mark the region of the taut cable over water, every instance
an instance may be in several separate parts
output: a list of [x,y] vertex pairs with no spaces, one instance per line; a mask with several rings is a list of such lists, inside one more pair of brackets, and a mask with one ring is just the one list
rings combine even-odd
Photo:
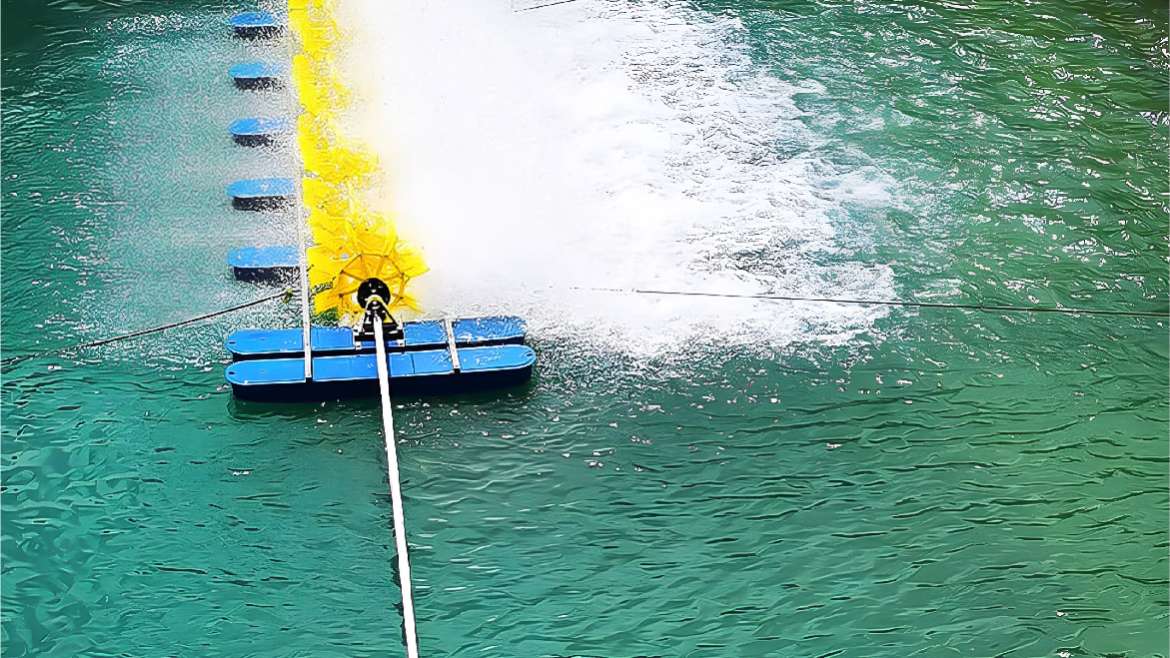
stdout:
[[57,350],[47,351],[15,356],[0,361],[4,365],[10,365],[24,360],[46,356],[63,355],[79,350],[111,344],[130,339],[154,334],[195,324],[204,321],[216,318],[278,299],[283,299],[287,302],[293,293],[292,288],[285,288],[279,292],[237,305],[185,319],[156,326],[133,331],[93,341],[82,343]]
[[[985,313],[1015,313],[1170,319],[1170,310],[1156,311],[1100,309],[1075,307],[933,302],[878,299],[860,299],[804,296],[775,293],[760,293],[756,294],[713,291],[673,290],[638,288],[573,287],[572,291],[585,292],[636,295],[694,297],[807,303],[973,311]],[[5,365],[37,357],[65,354],[83,349],[101,346],[195,324],[280,298],[290,299],[294,291],[291,287],[280,292],[238,305],[178,321],[51,351],[16,356],[0,361]]]
[[529,7],[518,9],[512,10],[517,13],[535,10],[550,7],[572,3],[578,0],[558,0],[556,1]]
[[832,304],[913,308],[927,308],[957,310],[967,310],[990,313],[995,312],[1106,316],[1144,318],[1170,318],[1170,310],[1158,311],[1140,311],[1051,306],[1017,306],[1013,305],[880,300],[802,296],[776,293],[760,293],[756,294],[742,293],[625,288],[578,287],[573,290],[593,292],[664,296],[700,297]]

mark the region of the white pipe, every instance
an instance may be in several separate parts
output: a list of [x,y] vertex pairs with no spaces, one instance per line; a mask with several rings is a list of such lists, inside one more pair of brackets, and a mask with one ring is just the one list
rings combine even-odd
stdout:
[[[302,327],[302,339],[304,355],[304,376],[306,381],[311,380],[313,375],[311,334],[310,327],[311,317],[309,305],[309,290],[307,274],[307,245],[306,226],[307,220],[300,186],[298,184],[295,202],[299,258],[298,259]],[[286,34],[283,38],[289,67],[286,74],[290,77],[289,86],[295,89],[291,82],[291,63],[296,53],[294,45],[296,38]],[[303,173],[303,165],[300,161],[300,149],[293,149],[299,166],[298,170]],[[293,98],[295,107],[300,108],[299,100],[294,93]],[[286,25],[290,22],[286,16]]]
[[309,306],[309,290],[307,274],[307,247],[302,205],[298,198],[297,226],[299,245],[299,270],[302,329],[302,339],[304,351],[304,376],[307,381],[311,379],[313,374],[311,337],[310,324],[311,320]]
[[389,371],[381,318],[375,318],[374,325],[377,364],[381,401],[388,476],[391,491],[393,523],[399,569],[401,593],[403,606],[404,626],[408,658],[418,658],[418,652],[404,514],[393,424],[392,408],[389,393]]

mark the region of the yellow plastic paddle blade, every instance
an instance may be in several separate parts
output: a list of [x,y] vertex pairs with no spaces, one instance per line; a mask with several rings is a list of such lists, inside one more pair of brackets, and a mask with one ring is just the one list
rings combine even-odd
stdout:
[[301,149],[302,165],[308,171],[329,182],[336,183],[347,181],[358,181],[369,177],[377,171],[377,158],[371,153],[342,148]]
[[310,286],[332,285],[338,275],[348,259],[344,258],[331,247],[323,246],[313,246],[306,249],[306,261]]
[[290,7],[289,16],[289,25],[301,44],[302,51],[313,58],[331,57],[341,36],[334,14],[332,3],[307,2],[305,6]]
[[306,170],[327,181],[334,183],[365,178],[378,170],[378,158],[372,151],[355,147],[336,137],[331,121],[319,115],[302,114],[297,120],[297,140],[303,164]]
[[314,243],[320,246],[332,247],[336,244],[339,248],[344,239],[350,219],[344,216],[332,215],[321,210],[315,210],[309,213],[308,222]]
[[361,213],[365,211],[352,186],[344,183],[331,183],[318,178],[304,177],[302,181],[302,199],[305,206],[311,211],[319,211],[336,216],[348,216]]
[[352,95],[333,71],[330,65],[313,61],[303,53],[294,56],[291,75],[298,99],[308,113],[315,116],[327,117],[348,105]]
[[404,275],[410,278],[414,278],[425,274],[429,269],[420,253],[416,249],[400,244],[397,251],[396,266]]

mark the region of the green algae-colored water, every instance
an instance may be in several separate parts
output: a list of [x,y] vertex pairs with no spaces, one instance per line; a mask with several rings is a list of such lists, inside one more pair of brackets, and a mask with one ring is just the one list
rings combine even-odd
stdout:
[[[402,401],[396,409],[421,645],[429,656],[1167,656],[1168,333],[1166,320],[900,310],[865,317],[838,341],[762,332],[756,344],[707,336],[664,351],[632,354],[533,322],[539,373],[527,388],[474,397]],[[831,244],[814,261],[886,268],[893,295],[946,301],[1163,311],[1167,301],[1167,11],[1164,3],[718,0],[687,3],[581,0],[565,20],[595,24],[666,13],[677,24],[729,26],[707,50],[676,52],[665,41],[637,56],[718,69],[720,51],[746,53],[752,74],[719,78],[727,88],[791,83],[789,117],[803,132],[798,143],[737,134],[726,105],[688,117],[720,144],[752,144],[745,168],[805,157],[814,183],[860,166],[882,191],[833,205]],[[234,404],[222,381],[222,337],[237,326],[295,322],[295,310],[274,304],[203,325],[74,355],[6,361],[3,369],[2,648],[6,656],[379,656],[401,654],[400,616],[377,406],[367,400],[302,407]],[[240,242],[286,241],[292,226],[285,216],[242,217],[228,208],[222,186],[240,176],[270,174],[289,154],[235,148],[223,129],[234,117],[288,108],[282,95],[236,93],[223,72],[242,57],[283,57],[283,45],[251,46],[225,38],[225,3],[128,2],[4,7],[2,345],[5,358],[42,352],[243,302],[267,292],[229,280],[222,255]],[[785,266],[789,245],[781,239],[739,256],[749,274]],[[663,172],[699,174],[701,162],[674,162]],[[663,103],[686,103],[686,84],[673,87]]]

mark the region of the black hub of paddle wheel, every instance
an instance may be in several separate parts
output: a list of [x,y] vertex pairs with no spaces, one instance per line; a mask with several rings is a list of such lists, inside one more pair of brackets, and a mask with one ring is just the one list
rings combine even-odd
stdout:
[[389,312],[387,305],[391,302],[392,294],[386,283],[376,278],[370,278],[361,283],[357,292],[357,302],[366,309],[360,326],[355,332],[359,340],[372,340],[374,336],[374,322],[382,322],[383,335],[386,340],[403,339],[403,331],[401,327]]

